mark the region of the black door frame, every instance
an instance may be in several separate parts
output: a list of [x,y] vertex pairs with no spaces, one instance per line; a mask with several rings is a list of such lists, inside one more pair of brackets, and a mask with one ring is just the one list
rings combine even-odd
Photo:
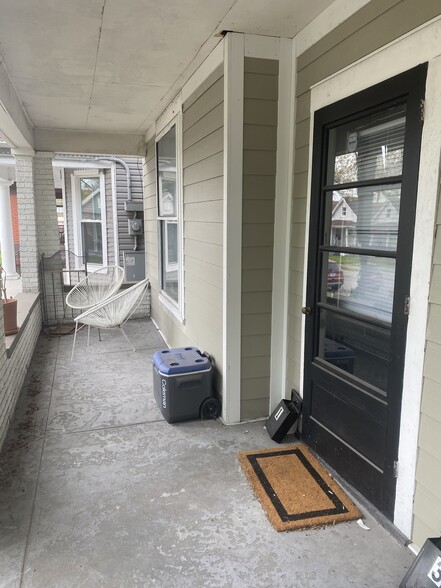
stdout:
[[[410,263],[397,265],[392,321],[394,328],[394,336],[391,342],[391,380],[388,388],[394,392],[388,395],[388,425],[386,435],[386,467],[383,474],[384,488],[382,504],[375,504],[388,518],[393,519],[395,501],[396,479],[394,464],[398,458],[399,433],[400,429],[402,388],[407,327],[407,318],[404,313],[404,301],[409,292],[413,246],[413,239],[422,127],[420,114],[421,102],[424,98],[427,63],[417,67],[321,109],[314,116],[311,198],[309,225],[309,241],[306,306],[312,308],[312,313],[306,316],[304,368],[304,411],[303,432],[304,440],[326,458],[333,458],[326,450],[326,443],[321,445],[313,440],[316,431],[311,416],[311,400],[310,387],[312,380],[312,363],[315,356],[315,344],[319,321],[318,313],[313,310],[319,295],[319,283],[320,267],[319,240],[324,228],[324,208],[321,203],[325,179],[327,156],[327,132],[331,128],[381,110],[386,106],[406,101],[407,110],[402,178],[402,200],[404,208],[401,212],[398,235],[397,258],[408,259]],[[356,457],[349,447],[343,445],[338,449],[342,460],[341,474],[345,477],[346,470]],[[375,498],[367,496],[374,504]]]

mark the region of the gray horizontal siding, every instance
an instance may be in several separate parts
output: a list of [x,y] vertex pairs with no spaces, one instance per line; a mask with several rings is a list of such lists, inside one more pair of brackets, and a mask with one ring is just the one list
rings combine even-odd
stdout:
[[246,57],[244,80],[244,119],[242,233],[242,309],[241,332],[241,420],[268,416],[269,404],[271,338],[271,321],[275,187],[277,135],[278,61]]
[[429,299],[429,310],[426,339],[426,345],[419,439],[418,444],[418,455],[414,509],[414,524],[412,540],[420,547],[429,536],[438,536],[441,532],[441,479],[439,473],[441,469],[441,453],[440,449],[441,429],[441,281],[441,211],[439,211],[437,220],[435,241]]
[[[128,219],[134,216],[134,212],[126,212],[124,208],[124,203],[127,199],[127,175],[123,166],[117,163],[115,168],[116,180],[117,202],[118,233],[119,237],[119,259],[121,266],[123,262],[123,252],[133,251],[135,243],[134,237],[128,233]],[[129,167],[131,180],[131,192],[133,200],[142,202],[143,198],[143,170],[142,159],[137,157],[129,158],[128,157],[123,159]],[[143,234],[138,237],[138,245],[137,249],[140,251],[145,251],[145,238]]]
[[183,171],[184,237],[185,298],[185,327],[192,343],[210,353],[217,366],[216,387],[220,394],[222,390],[223,292],[223,112],[224,80],[219,69],[198,90],[196,94],[189,98],[183,106]]

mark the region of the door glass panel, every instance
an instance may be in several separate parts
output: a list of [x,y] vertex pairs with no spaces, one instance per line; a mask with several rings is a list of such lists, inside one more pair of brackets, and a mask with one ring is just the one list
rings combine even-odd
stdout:
[[324,237],[324,244],[334,246],[339,248],[344,247],[396,251],[397,244],[401,190],[401,184],[395,184],[391,186],[378,186],[335,191],[326,193],[326,217]]
[[100,182],[100,177],[92,177],[90,178],[81,178],[80,181],[81,203],[81,218],[89,220],[101,220],[101,205]]
[[318,356],[334,366],[351,374],[386,392],[388,383],[388,366],[390,351],[390,329],[381,327],[369,325],[361,321],[342,316],[331,311],[327,311],[322,309],[320,313],[320,327]]
[[356,255],[340,253],[323,253],[323,259],[322,292],[321,301],[355,313],[391,323],[392,314],[395,274],[395,259],[361,255]]
[[374,114],[329,130],[328,151],[328,170],[326,183],[329,185],[346,183],[401,175],[402,171],[406,112],[406,105],[398,105],[386,109],[379,113]]

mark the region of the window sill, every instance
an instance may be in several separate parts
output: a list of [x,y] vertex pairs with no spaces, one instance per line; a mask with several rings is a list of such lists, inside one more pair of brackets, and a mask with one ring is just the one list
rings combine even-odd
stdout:
[[180,324],[184,325],[185,323],[185,319],[180,315],[179,310],[162,292],[159,292],[158,298],[159,300],[166,309],[178,320]]
[[40,293],[18,293],[16,297],[18,302],[17,307],[17,322],[19,329],[17,334],[5,336],[6,352],[7,359],[11,356],[21,337],[25,330],[26,325],[32,312],[40,298]]

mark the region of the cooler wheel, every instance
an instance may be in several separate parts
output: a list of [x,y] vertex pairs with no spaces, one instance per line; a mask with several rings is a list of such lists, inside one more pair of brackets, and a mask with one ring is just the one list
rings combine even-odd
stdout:
[[206,419],[215,419],[219,417],[221,412],[221,405],[218,399],[214,397],[212,397],[204,400],[201,406],[200,412],[201,414],[201,418],[205,420]]

